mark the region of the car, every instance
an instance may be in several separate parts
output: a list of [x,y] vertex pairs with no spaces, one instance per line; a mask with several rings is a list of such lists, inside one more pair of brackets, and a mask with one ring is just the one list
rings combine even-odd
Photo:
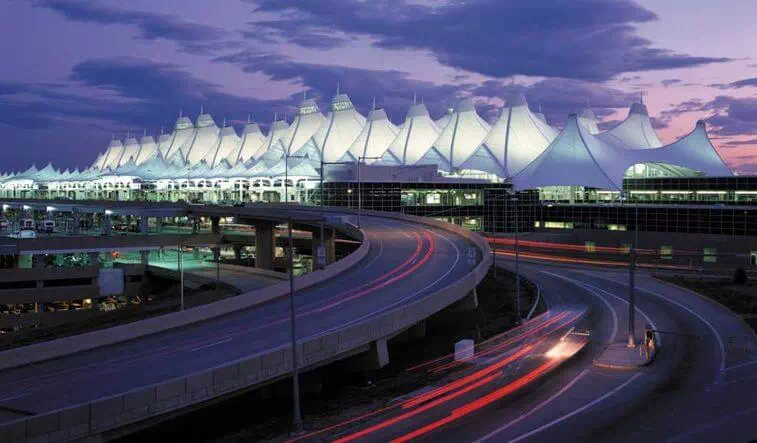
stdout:
[[0,219],[0,229],[4,230],[8,229],[10,225],[8,221],[5,219]]
[[32,230],[22,230],[20,231],[16,231],[10,234],[9,236],[13,238],[17,238],[21,239],[24,238],[28,238],[32,239],[36,238],[36,232]]

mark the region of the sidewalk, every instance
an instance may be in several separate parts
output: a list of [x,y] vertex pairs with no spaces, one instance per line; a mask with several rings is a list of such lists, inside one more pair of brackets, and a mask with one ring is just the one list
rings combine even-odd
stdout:
[[593,361],[595,365],[602,367],[617,369],[633,369],[645,366],[651,363],[655,356],[657,351],[657,347],[649,347],[648,357],[644,346],[639,344],[635,347],[629,347],[624,343],[615,343],[607,346],[603,352]]

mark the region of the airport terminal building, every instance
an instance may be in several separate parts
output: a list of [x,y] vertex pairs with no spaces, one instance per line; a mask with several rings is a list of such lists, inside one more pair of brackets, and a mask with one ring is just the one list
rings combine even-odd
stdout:
[[438,119],[432,118],[423,102],[411,105],[401,125],[391,122],[383,109],[371,109],[364,117],[345,94],[335,95],[325,116],[314,99],[304,99],[292,121],[275,120],[265,134],[256,123],[248,122],[240,134],[224,123],[219,127],[211,116],[203,113],[194,121],[180,115],[171,133],[114,140],[85,170],[57,170],[53,165],[0,175],[0,197],[7,199],[85,199],[214,202],[227,204],[262,201],[338,205],[404,212],[447,220],[474,230],[494,232],[547,229],[643,230],[696,233],[737,233],[757,236],[757,177],[736,176],[716,152],[701,120],[689,134],[666,146],[657,138],[644,103],[633,103],[625,121],[602,133],[590,108],[570,116],[562,129],[551,126],[541,114],[532,111],[522,94],[508,97],[499,117],[491,126],[479,116],[471,99],[462,99]]

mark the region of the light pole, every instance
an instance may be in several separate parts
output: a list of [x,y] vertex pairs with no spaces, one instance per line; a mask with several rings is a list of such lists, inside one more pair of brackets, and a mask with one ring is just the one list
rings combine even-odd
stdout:
[[184,278],[183,255],[183,248],[180,242],[177,249],[178,254],[177,255],[178,265],[180,277],[180,310],[183,311],[184,309]]
[[377,160],[381,158],[379,157],[358,156],[357,169],[358,193],[358,207],[357,226],[359,230],[361,226],[360,222],[361,218],[361,206],[362,198],[360,174],[361,167],[360,166],[361,161],[366,160]]
[[293,269],[293,249],[292,226],[292,218],[289,214],[288,177],[288,162],[289,158],[307,158],[304,156],[291,156],[285,153],[285,206],[288,218],[288,265],[289,271],[290,299],[290,316],[292,359],[293,385],[293,421],[294,433],[298,434],[302,432],[302,424],[300,408],[299,369],[299,365],[297,353],[296,322],[295,291]]
[[519,198],[515,197],[510,200],[516,204],[514,209],[515,215],[515,258],[516,280],[516,307],[517,315],[516,319],[517,323],[521,323],[520,295],[520,287],[519,264],[519,223],[517,203]]
[[[638,246],[639,237],[638,216],[638,202],[635,202],[635,239],[631,246],[629,253],[629,308],[628,343],[628,347],[635,347],[635,278],[636,256],[636,249]],[[630,200],[631,193],[629,192],[625,200]]]

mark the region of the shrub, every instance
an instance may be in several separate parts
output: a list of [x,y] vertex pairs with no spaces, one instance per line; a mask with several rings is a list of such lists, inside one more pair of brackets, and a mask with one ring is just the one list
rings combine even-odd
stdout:
[[737,268],[734,273],[733,278],[734,283],[736,284],[743,285],[747,283],[748,278],[746,272],[743,268]]

